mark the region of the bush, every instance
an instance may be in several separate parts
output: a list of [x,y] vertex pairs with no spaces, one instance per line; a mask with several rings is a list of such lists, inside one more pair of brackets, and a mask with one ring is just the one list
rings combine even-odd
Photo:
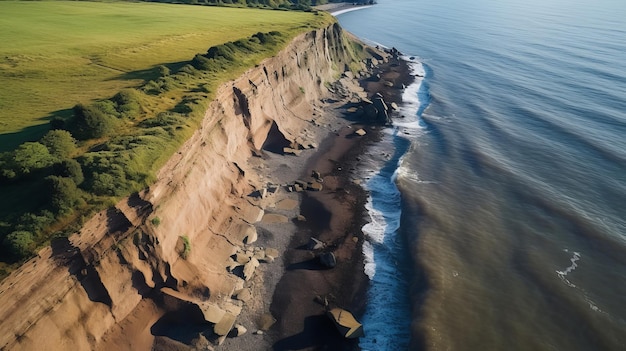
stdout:
[[130,88],[126,89],[123,89],[112,98],[113,102],[117,105],[116,110],[120,115],[120,117],[131,119],[134,119],[139,116],[142,111],[141,107],[142,99],[141,93],[135,89]]
[[73,180],[69,178],[54,176],[50,176],[46,178],[48,190],[50,197],[50,204],[53,210],[58,213],[65,214],[73,212],[73,207],[78,203],[81,198],[81,194]]
[[7,169],[13,170],[16,176],[28,175],[34,171],[48,167],[54,163],[55,158],[49,152],[47,147],[40,143],[36,142],[27,142],[20,145],[17,149],[13,151],[9,161],[6,165]]
[[54,174],[61,177],[68,177],[72,179],[76,185],[80,185],[84,180],[84,175],[81,166],[79,162],[73,159],[68,159],[58,163],[53,166]]
[[73,109],[74,113],[73,126],[74,134],[78,139],[83,140],[94,138],[99,138],[111,135],[117,126],[118,124],[115,115],[108,114],[110,111],[106,104],[94,105],[86,106],[78,103]]
[[166,66],[162,65],[161,64],[158,68],[159,75],[162,77],[166,77],[170,75],[171,74],[171,70]]
[[68,158],[71,154],[75,152],[76,148],[76,141],[68,131],[64,130],[50,130],[47,134],[43,136],[40,142],[48,148],[50,154],[55,157],[59,159],[63,159]]
[[161,221],[159,217],[155,217],[151,219],[151,223],[156,227],[158,227],[160,225]]
[[3,241],[3,245],[6,249],[9,252],[13,255],[15,259],[22,259],[27,257],[31,255],[34,248],[34,242],[32,233],[25,231],[14,231],[7,235]]
[[180,254],[180,255],[183,259],[187,259],[189,257],[191,250],[191,244],[189,238],[186,236],[181,236],[180,239],[181,239],[183,244],[183,248]]

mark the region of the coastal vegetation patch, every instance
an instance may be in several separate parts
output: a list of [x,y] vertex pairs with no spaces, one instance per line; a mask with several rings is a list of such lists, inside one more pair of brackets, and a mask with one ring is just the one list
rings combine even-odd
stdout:
[[196,54],[211,46],[251,36],[260,31],[279,31],[287,36],[293,35],[307,27],[320,25],[319,16],[299,11],[261,11],[257,9],[181,5],[140,2],[32,1],[0,1],[0,116],[0,151],[11,150],[24,141],[34,141],[46,133],[48,121],[57,116],[65,118],[70,117],[72,106],[78,103],[87,104],[95,100],[108,97],[125,88],[134,87],[164,75],[163,69],[175,70]]
[[[331,24],[335,20],[327,14],[215,8],[207,8],[204,32],[216,31],[204,53],[190,55],[183,59],[168,51],[178,49],[177,44],[154,49],[147,43],[144,63],[134,62],[144,56],[129,49],[130,58],[112,49],[102,59],[129,70],[111,79],[118,79],[125,84],[108,86],[106,75],[82,76],[96,86],[104,82],[104,87],[94,88],[82,102],[80,98],[67,106],[74,97],[73,90],[51,97],[63,112],[50,114],[41,138],[25,142],[0,154],[0,193],[4,194],[0,207],[0,278],[54,237],[65,236],[77,231],[87,218],[96,211],[113,205],[121,198],[146,188],[154,181],[156,172],[197,128],[219,85],[239,76],[265,58],[275,55],[299,33]],[[45,65],[34,59],[31,64],[41,77],[30,82],[31,86],[55,90],[60,82],[48,79],[61,73],[48,71],[53,64],[72,80],[72,68],[77,72],[86,67],[63,68],[60,62],[47,62],[45,52],[32,51]],[[62,48],[49,44],[49,53],[60,61],[65,54],[81,53],[77,57],[97,48],[109,45],[110,36],[104,32],[72,47],[61,43]],[[124,11],[115,14],[98,6],[117,6],[121,4],[49,2],[27,2],[36,5],[41,4],[50,11],[52,5],[61,4],[60,12],[74,5],[92,14],[94,23],[102,16],[123,17]],[[212,12],[221,10],[235,11],[249,21],[257,21],[255,26],[238,22],[245,30],[227,27],[233,33],[224,34],[224,27],[214,28],[211,14],[222,16],[230,12]],[[168,13],[193,7],[137,3],[140,10],[147,6],[164,7]],[[19,64],[7,68],[5,59],[0,75],[25,69]],[[245,36],[253,28],[280,28]],[[278,20],[274,13],[286,14],[301,19]],[[71,32],[78,28],[60,21],[60,26]],[[275,20],[282,25],[262,25]],[[29,93],[21,103],[29,105]],[[121,88],[117,92],[107,93],[115,87]],[[97,14],[88,6],[97,6]],[[24,44],[23,53],[29,50]],[[167,22],[173,18],[161,18]],[[5,85],[13,84],[10,79]]]

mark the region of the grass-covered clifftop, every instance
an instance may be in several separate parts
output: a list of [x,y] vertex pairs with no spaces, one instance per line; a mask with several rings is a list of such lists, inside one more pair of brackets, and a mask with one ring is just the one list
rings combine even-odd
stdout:
[[148,3],[65,1],[0,1],[0,107],[0,151],[8,151],[24,141],[38,139],[45,131],[43,126],[55,115],[68,116],[73,105],[111,96],[123,88],[136,86],[147,80],[158,77],[158,66],[164,64],[171,66],[181,64],[211,46],[248,37],[258,32],[281,31],[287,38],[311,26],[318,26],[328,20],[310,13],[294,11],[282,11]]
[[[117,199],[144,188],[153,181],[155,172],[195,130],[219,85],[238,76],[265,58],[274,55],[299,33],[329,25],[334,20],[326,14],[150,4],[53,2],[0,2],[0,8],[12,9],[13,14],[0,10],[0,17],[10,22],[22,6],[29,9],[11,30],[26,41],[21,45],[2,29],[0,36],[9,44],[1,48],[0,71],[4,83],[0,90],[0,101],[5,107],[0,119],[9,130],[20,130],[19,124],[34,127],[43,137],[25,143],[0,155],[0,192],[5,200],[0,203],[1,276],[8,271],[6,263],[16,262],[26,257],[52,237],[70,233],[93,211],[110,205]],[[25,134],[5,133],[0,136],[4,145],[12,138],[24,138]],[[55,29],[43,35],[43,26]],[[204,50],[197,49],[204,42]]]

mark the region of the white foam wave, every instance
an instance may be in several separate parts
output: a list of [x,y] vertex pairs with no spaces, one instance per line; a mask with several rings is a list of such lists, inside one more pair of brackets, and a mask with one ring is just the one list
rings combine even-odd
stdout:
[[336,17],[342,14],[359,10],[366,9],[371,7],[373,6],[361,6],[359,7],[354,7],[346,9],[341,10],[333,11],[330,12],[331,15]]
[[[576,288],[576,285],[572,283],[566,278],[568,274],[575,270],[578,266],[577,261],[579,261],[581,257],[580,253],[576,252],[574,252],[572,257],[570,259],[571,264],[563,270],[561,271],[557,270],[556,272],[559,277],[564,283],[570,287],[575,288]],[[564,251],[568,252],[568,249]]]
[[416,171],[404,166],[402,166],[398,168],[397,173],[398,178],[403,180],[413,182],[411,183],[424,184],[436,184],[439,182],[435,181],[423,180],[419,178],[419,174]]
[[374,260],[374,249],[372,245],[369,241],[365,241],[362,248],[364,257],[364,271],[371,281],[374,277],[376,272],[376,264]]
[[369,223],[365,224],[362,228],[363,233],[366,235],[369,240],[380,244],[383,243],[387,226],[383,213],[373,208],[371,196],[366,204],[366,208],[370,218]]

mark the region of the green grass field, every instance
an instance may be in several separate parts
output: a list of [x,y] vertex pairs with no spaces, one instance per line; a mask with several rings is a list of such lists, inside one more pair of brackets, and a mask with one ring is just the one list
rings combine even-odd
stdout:
[[260,31],[279,31],[290,37],[308,27],[318,27],[327,17],[301,12],[146,3],[54,1],[0,1],[0,151],[10,150],[25,141],[38,139],[47,129],[48,120],[55,115],[68,116],[73,105],[110,97],[123,88],[136,86],[156,77],[156,66],[191,60],[196,53],[204,53],[210,46],[250,36]]

